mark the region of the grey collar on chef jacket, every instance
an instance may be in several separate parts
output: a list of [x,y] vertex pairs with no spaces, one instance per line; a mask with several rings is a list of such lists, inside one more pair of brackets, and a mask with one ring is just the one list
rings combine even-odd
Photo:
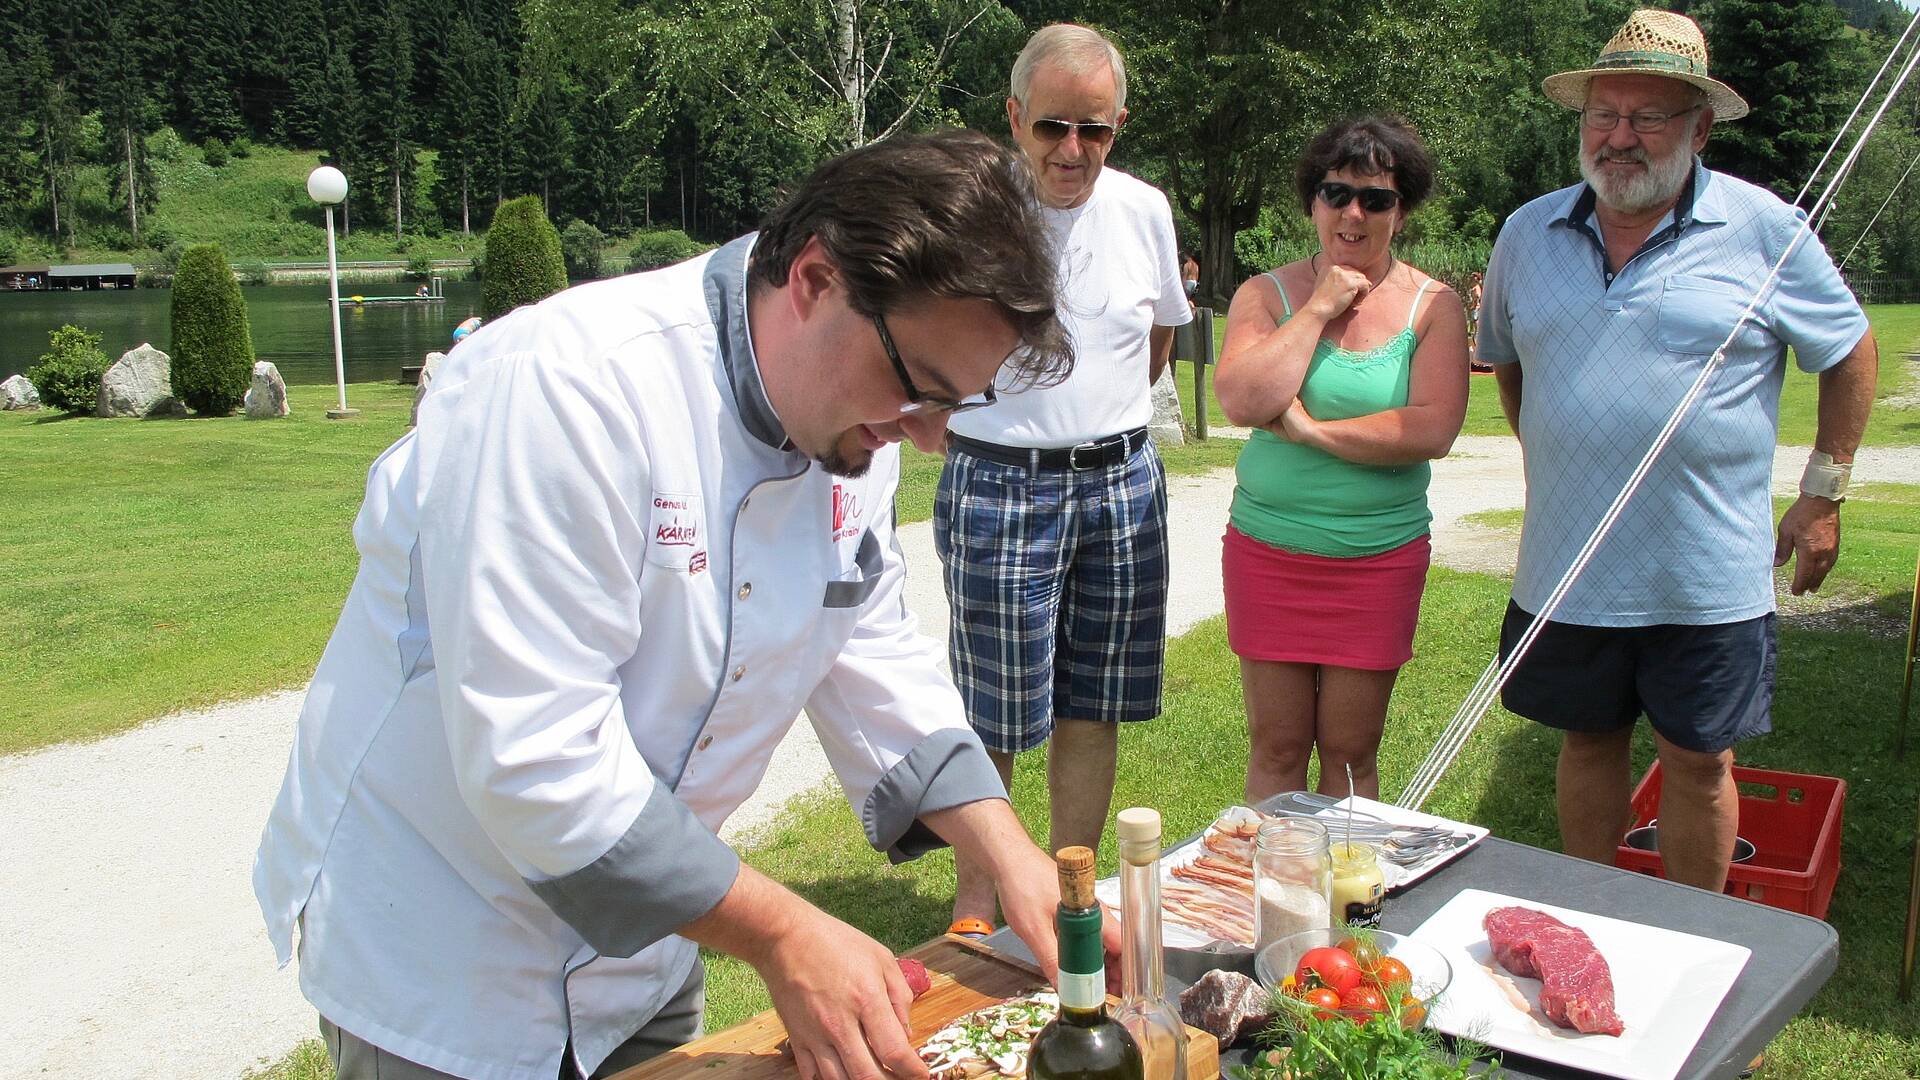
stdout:
[[720,357],[745,427],[756,439],[777,450],[792,450],[786,431],[765,393],[748,326],[747,299],[747,266],[758,233],[747,234],[719,248],[710,258],[703,276],[703,288],[717,332]]

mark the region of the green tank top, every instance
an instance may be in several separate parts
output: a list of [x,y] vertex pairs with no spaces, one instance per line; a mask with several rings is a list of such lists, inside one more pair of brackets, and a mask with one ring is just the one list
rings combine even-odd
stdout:
[[[1359,557],[1390,551],[1426,533],[1432,520],[1426,497],[1432,472],[1428,462],[1402,466],[1373,466],[1348,462],[1323,451],[1287,441],[1263,429],[1256,429],[1239,457],[1229,520],[1238,531],[1256,540],[1286,550],[1330,557]],[[1430,281],[1417,293],[1404,330],[1376,348],[1355,353],[1322,339],[1315,347],[1298,397],[1317,420],[1349,419],[1407,405],[1412,358],[1418,343],[1412,321]],[[1287,321],[1293,314],[1284,286],[1269,272],[1280,293]]]

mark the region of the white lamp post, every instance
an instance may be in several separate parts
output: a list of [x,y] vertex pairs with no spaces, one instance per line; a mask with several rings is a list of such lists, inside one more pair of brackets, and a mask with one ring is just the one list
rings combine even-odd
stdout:
[[342,172],[331,166],[322,166],[312,171],[307,180],[308,195],[324,207],[329,274],[333,344],[339,407],[326,411],[327,418],[340,419],[357,415],[359,410],[348,408],[346,400],[343,354],[340,324],[337,263],[332,211],[334,206],[344,200],[348,192],[348,181]]

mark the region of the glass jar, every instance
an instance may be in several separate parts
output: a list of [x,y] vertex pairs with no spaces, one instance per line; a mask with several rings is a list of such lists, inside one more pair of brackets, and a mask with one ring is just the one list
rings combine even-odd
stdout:
[[1333,928],[1354,925],[1376,929],[1380,920],[1384,887],[1384,876],[1378,861],[1378,849],[1372,845],[1358,842],[1333,843],[1331,850],[1333,882],[1331,919]]
[[1254,860],[1255,938],[1256,953],[1272,942],[1302,930],[1327,928],[1331,925],[1332,873],[1328,831],[1320,822],[1304,818],[1278,817],[1263,821],[1258,830]]

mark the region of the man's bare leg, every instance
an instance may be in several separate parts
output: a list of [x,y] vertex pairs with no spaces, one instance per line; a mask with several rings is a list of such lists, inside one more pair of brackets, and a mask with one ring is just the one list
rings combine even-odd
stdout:
[[1717,892],[1725,888],[1738,822],[1738,791],[1731,772],[1734,756],[1732,750],[1710,753],[1686,750],[1655,734],[1663,774],[1659,823],[1660,852],[1668,879]]
[[1096,851],[1109,813],[1116,772],[1119,723],[1058,719],[1048,747],[1048,770],[1051,807],[1049,850],[1056,852],[1065,846],[1084,845]]
[[[976,917],[991,925],[997,925],[997,896],[993,880],[984,867],[977,866],[955,853],[956,892],[953,910],[953,921]],[[1011,799],[1011,781],[1015,754],[987,751]]]
[[1557,806],[1563,849],[1568,855],[1610,865],[1631,819],[1630,795],[1632,726],[1609,733],[1564,732],[1557,770]]

